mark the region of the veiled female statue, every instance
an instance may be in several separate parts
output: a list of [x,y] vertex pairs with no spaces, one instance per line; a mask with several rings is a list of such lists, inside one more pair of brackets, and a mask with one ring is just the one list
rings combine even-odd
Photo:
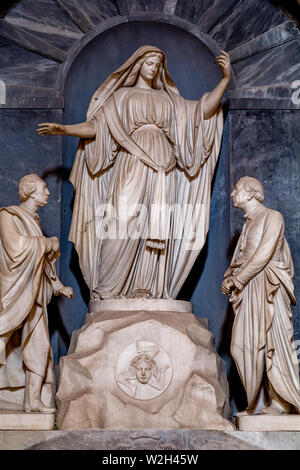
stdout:
[[222,50],[217,60],[224,76],[214,90],[206,94],[198,101],[190,101],[182,98],[168,72],[165,54],[158,48],[151,46],[142,46],[120,68],[110,75],[95,93],[88,109],[86,122],[73,125],[46,123],[39,124],[38,134],[54,134],[78,136],[80,140],[70,179],[75,189],[75,199],[69,239],[75,246],[84,278],[90,289],[91,298],[176,298],[205,241],[209,225],[209,215],[211,183],[220,148],[223,125],[222,109],[220,104],[230,80],[230,62],[227,53]]

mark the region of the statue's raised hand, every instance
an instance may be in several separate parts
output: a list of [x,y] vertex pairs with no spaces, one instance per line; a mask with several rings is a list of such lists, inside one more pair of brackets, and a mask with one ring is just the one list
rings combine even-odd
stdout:
[[39,123],[38,126],[37,133],[40,135],[64,135],[65,133],[64,125],[56,123]]
[[216,59],[217,62],[222,71],[224,79],[225,78],[230,79],[231,72],[231,68],[230,59],[228,53],[222,50],[221,49],[220,54]]

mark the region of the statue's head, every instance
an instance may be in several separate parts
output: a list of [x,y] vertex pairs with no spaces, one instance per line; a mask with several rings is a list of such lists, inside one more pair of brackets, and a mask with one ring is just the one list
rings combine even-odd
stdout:
[[137,83],[140,77],[140,73],[145,74],[149,77],[151,84],[148,83],[153,89],[164,90],[168,92],[171,97],[173,93],[180,95],[178,90],[168,71],[167,64],[167,59],[165,53],[155,46],[145,45],[140,47],[129,57],[127,61],[111,74],[106,79],[94,94],[90,103],[87,114],[88,119],[94,116],[101,108],[115,91],[123,87],[134,87]]
[[23,176],[20,181],[18,186],[19,194],[19,198],[21,202],[26,202],[29,198],[33,198],[36,202],[38,207],[41,207],[47,204],[48,199],[50,192],[47,187],[46,183],[36,174],[31,174]]
[[152,379],[152,375],[157,376],[158,370],[155,360],[149,355],[145,353],[135,356],[132,360],[130,364],[130,370],[132,371],[132,375],[135,375],[136,379],[142,384],[146,384]]
[[163,69],[163,54],[157,51],[146,52],[142,57],[138,58],[133,66],[131,71],[126,80],[123,86],[133,86],[136,82],[138,77],[141,75],[147,79],[152,80],[152,84],[153,88],[160,89],[164,86],[163,85],[161,77]]
[[264,193],[262,185],[256,178],[245,176],[240,179],[235,186],[235,187],[231,194],[233,201],[235,207],[243,209],[246,202],[254,198],[261,203],[264,201]]

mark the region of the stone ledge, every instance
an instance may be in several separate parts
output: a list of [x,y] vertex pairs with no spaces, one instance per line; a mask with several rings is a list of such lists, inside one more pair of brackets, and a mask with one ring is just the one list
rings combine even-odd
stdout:
[[64,109],[64,95],[52,88],[48,88],[29,86],[25,86],[6,84],[3,79],[0,83],[0,108],[7,109],[15,108],[16,109],[26,108],[33,109]]
[[275,47],[300,37],[299,32],[292,21],[286,21],[286,22],[262,34],[234,49],[229,52],[230,59],[232,64]]
[[169,299],[110,299],[106,300],[93,300],[89,302],[89,312],[120,311],[136,311],[140,310],[147,311],[152,311],[156,312],[159,311],[187,313],[193,313],[193,306],[192,302]]
[[262,109],[270,110],[281,110],[279,109],[288,110],[300,110],[300,104],[295,103],[294,104],[290,98],[259,98],[233,97],[229,99],[229,110],[264,110]]
[[300,431],[300,415],[281,415],[277,416],[271,415],[254,415],[252,416],[240,416],[236,417],[236,424],[240,432],[241,431]]
[[234,431],[230,432],[199,430],[146,430],[85,430],[63,431],[0,431],[0,450],[138,450],[142,449],[149,450],[300,450],[300,432],[246,432]]
[[[53,430],[55,425],[55,413],[29,413],[20,411],[8,410],[0,410],[0,430],[13,430],[24,431],[33,430],[37,431],[42,430],[47,430],[45,431]],[[0,449],[1,447],[1,439],[0,441]]]

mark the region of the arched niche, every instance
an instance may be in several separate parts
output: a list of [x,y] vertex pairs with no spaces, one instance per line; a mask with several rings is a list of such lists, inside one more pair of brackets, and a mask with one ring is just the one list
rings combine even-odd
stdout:
[[[196,36],[183,27],[165,22],[149,21],[134,21],[121,23],[91,36],[89,40],[77,48],[64,68],[61,78],[60,86],[64,91],[64,123],[84,122],[89,102],[94,92],[110,73],[117,69],[141,45],[150,44],[161,48],[167,55],[169,71],[183,97],[187,99],[198,99],[206,92],[214,88],[222,76],[215,59],[219,51],[219,46],[206,35]],[[193,301],[197,315],[208,317],[210,322],[215,323],[215,330],[219,332],[226,313],[227,299],[219,293],[219,279],[226,268],[227,261],[226,256],[229,234],[228,168],[228,124],[225,111],[225,123],[223,143],[213,185],[211,227],[207,243],[194,266],[193,270],[181,292],[179,298]],[[64,326],[69,334],[75,329],[81,327],[87,312],[88,292],[80,272],[76,253],[68,238],[72,212],[73,188],[69,182],[64,182],[62,188],[61,275],[65,284],[73,286],[76,298],[76,313],[71,303],[65,302],[61,311]],[[63,167],[70,171],[73,163],[78,143],[77,138],[63,137]],[[66,345],[60,338],[58,350],[59,354],[66,353]],[[210,295],[204,295],[210,286]]]

